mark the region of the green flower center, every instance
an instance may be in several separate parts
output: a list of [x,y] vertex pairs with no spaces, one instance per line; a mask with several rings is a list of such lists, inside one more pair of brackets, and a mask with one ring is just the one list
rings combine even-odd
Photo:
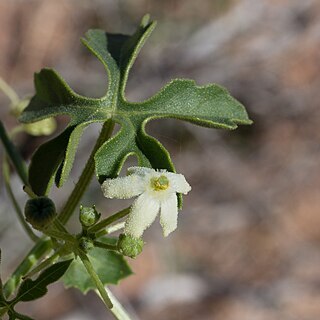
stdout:
[[169,181],[167,177],[163,175],[162,175],[158,178],[152,178],[151,181],[151,186],[155,191],[159,191],[166,190],[169,186]]

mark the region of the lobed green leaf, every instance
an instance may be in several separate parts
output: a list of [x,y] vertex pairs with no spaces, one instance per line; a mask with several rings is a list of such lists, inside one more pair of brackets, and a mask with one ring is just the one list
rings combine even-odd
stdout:
[[[97,99],[84,97],[74,93],[61,77],[52,70],[46,69],[35,75],[36,94],[20,118],[22,122],[36,121],[60,114],[68,114],[71,118],[70,124],[61,135],[39,148],[34,154],[29,171],[29,181],[33,189],[39,196],[47,193],[55,176],[57,186],[61,187],[68,177],[73,164],[75,152],[84,128],[90,123],[112,120],[120,125],[120,130],[116,135],[104,143],[97,152],[95,157],[96,167],[96,173],[101,183],[106,177],[113,177],[118,174],[128,156],[135,155],[138,159],[139,165],[175,171],[169,153],[159,141],[147,134],[146,126],[149,121],[164,118],[174,118],[209,128],[230,129],[235,129],[238,125],[251,123],[243,105],[231,96],[225,88],[215,84],[204,86],[197,86],[193,80],[177,79],[172,81],[161,89],[159,93],[144,102],[134,103],[127,101],[124,93],[130,70],[143,45],[154,29],[157,23],[149,21],[149,17],[145,16],[142,20],[140,25],[132,36],[107,33],[101,30],[89,30],[82,40],[83,44],[98,58],[103,65],[108,75],[108,87],[104,96]],[[43,177],[39,177],[40,172]]]

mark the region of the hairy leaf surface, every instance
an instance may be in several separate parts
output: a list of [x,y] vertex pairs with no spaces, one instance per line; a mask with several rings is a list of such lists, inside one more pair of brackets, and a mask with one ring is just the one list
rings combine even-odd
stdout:
[[129,155],[136,155],[139,165],[175,171],[168,152],[159,141],[147,134],[146,126],[149,121],[164,118],[173,118],[190,122],[194,124],[210,128],[235,129],[238,125],[251,123],[243,106],[229,94],[227,90],[216,84],[211,84],[204,86],[197,86],[193,80],[179,79],[173,80],[152,97],[142,103],[132,103],[125,98],[125,89],[130,70],[143,45],[155,27],[155,22],[150,22],[147,15],[142,21],[136,32],[132,36],[105,33],[101,30],[89,30],[82,42],[102,63],[108,76],[108,86],[104,95],[100,98],[88,98],[75,93],[57,73],[50,69],[44,69],[35,75],[35,83],[36,93],[20,118],[22,122],[27,123],[62,114],[69,115],[71,119],[68,127],[57,137],[40,147],[33,156],[29,171],[29,180],[34,192],[40,196],[48,193],[54,177],[58,186],[62,186],[68,177],[73,164],[75,153],[83,130],[91,123],[96,122],[103,123],[110,119],[119,124],[120,128],[119,132],[100,147],[95,156],[96,173],[101,183],[105,178],[117,176],[124,162]]

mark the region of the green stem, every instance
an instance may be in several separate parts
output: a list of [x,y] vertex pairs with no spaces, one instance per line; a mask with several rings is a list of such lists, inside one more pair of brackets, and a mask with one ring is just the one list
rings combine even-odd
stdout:
[[18,218],[21,224],[25,231],[32,241],[36,242],[39,238],[40,237],[36,236],[30,227],[25,220],[23,213],[15,197],[12,189],[10,183],[10,172],[9,165],[7,159],[7,157],[4,157],[3,162],[3,175],[6,189],[9,196],[13,205]]
[[94,227],[89,228],[89,232],[93,232],[93,233],[101,230],[102,229],[103,229],[114,222],[128,215],[130,211],[130,207],[128,207],[110,216],[93,226]]
[[[60,222],[66,223],[72,214],[75,208],[79,202],[86,188],[89,184],[94,172],[94,156],[99,147],[111,136],[114,126],[114,122],[109,119],[104,125],[95,146],[85,167],[78,181],[65,206],[60,215]],[[47,253],[52,249],[51,240],[47,238],[44,238],[45,240],[38,241],[14,272],[11,277],[4,286],[4,292],[6,297],[8,297],[14,292],[21,281],[22,277],[28,273],[41,257]],[[1,128],[1,121],[0,123],[0,130]]]
[[28,185],[24,185],[23,187],[23,191],[32,199],[38,198],[38,197],[32,190]]
[[37,266],[33,269],[26,275],[23,277],[21,278],[23,279],[31,277],[37,273],[41,271],[45,268],[49,266],[55,259],[59,257],[59,254],[61,250],[61,248],[54,253],[54,254],[43,261]]
[[95,166],[94,157],[96,152],[105,141],[109,139],[112,133],[114,127],[114,123],[112,120],[108,120],[104,125],[98,139],[88,160],[79,180],[69,198],[65,206],[59,216],[59,219],[63,225],[69,220],[76,207],[80,201],[85,191],[91,180],[94,173]]
[[68,235],[70,235],[70,234],[65,227],[59,220],[59,219],[56,218],[53,222],[53,224],[56,229],[57,230]]
[[5,284],[3,289],[5,297],[7,298],[14,292],[21,281],[22,277],[35,266],[38,261],[41,257],[52,249],[51,240],[46,237],[38,241],[35,245],[29,252]]
[[0,89],[10,100],[12,105],[14,105],[18,104],[20,100],[17,94],[12,88],[13,87],[9,86],[0,76]]
[[105,289],[113,305],[112,309],[111,307],[111,312],[112,312],[116,319],[123,320],[131,320],[130,316],[128,314],[124,308],[121,304],[117,299],[107,287],[105,287]]
[[59,239],[67,242],[74,243],[75,243],[75,237],[70,234],[63,231],[57,230],[54,225],[53,226],[43,230],[43,233],[51,237]]
[[42,230],[43,233],[53,238],[54,238],[68,242],[74,244],[76,241],[75,237],[69,233],[65,227],[60,223],[58,219],[55,219],[50,226]]
[[118,223],[102,230],[96,233],[96,238],[98,238],[104,236],[104,235],[113,233],[122,229],[125,227],[125,222],[122,222]]
[[24,161],[16,147],[11,140],[8,135],[2,122],[0,120],[0,138],[6,151],[7,155],[15,169],[16,169],[17,173],[24,185],[28,185],[28,176],[26,167]]
[[87,255],[80,251],[79,250],[79,255],[86,269],[92,280],[95,284],[104,302],[109,309],[113,308],[113,305],[107,293],[103,284],[98,276],[95,271]]
[[17,126],[12,129],[11,130],[9,134],[9,137],[12,139],[18,134],[24,131],[24,127],[23,125],[19,125]]
[[119,248],[115,245],[112,245],[97,241],[94,241],[93,243],[95,247],[104,248],[102,249],[117,251],[118,249]]

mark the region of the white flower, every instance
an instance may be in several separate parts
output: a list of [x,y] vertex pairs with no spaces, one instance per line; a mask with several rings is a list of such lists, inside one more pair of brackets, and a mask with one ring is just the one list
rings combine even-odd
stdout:
[[176,192],[186,194],[192,189],[183,175],[169,172],[165,170],[157,171],[153,169],[142,167],[132,167],[128,169],[128,176],[105,180],[102,185],[102,189],[104,196],[110,198],[127,199],[138,196],[132,205],[131,210],[125,224],[125,233],[137,238],[141,237],[145,229],[149,227],[160,211],[160,222],[162,226],[164,236],[168,236],[171,232],[175,230],[177,226],[178,210]]

